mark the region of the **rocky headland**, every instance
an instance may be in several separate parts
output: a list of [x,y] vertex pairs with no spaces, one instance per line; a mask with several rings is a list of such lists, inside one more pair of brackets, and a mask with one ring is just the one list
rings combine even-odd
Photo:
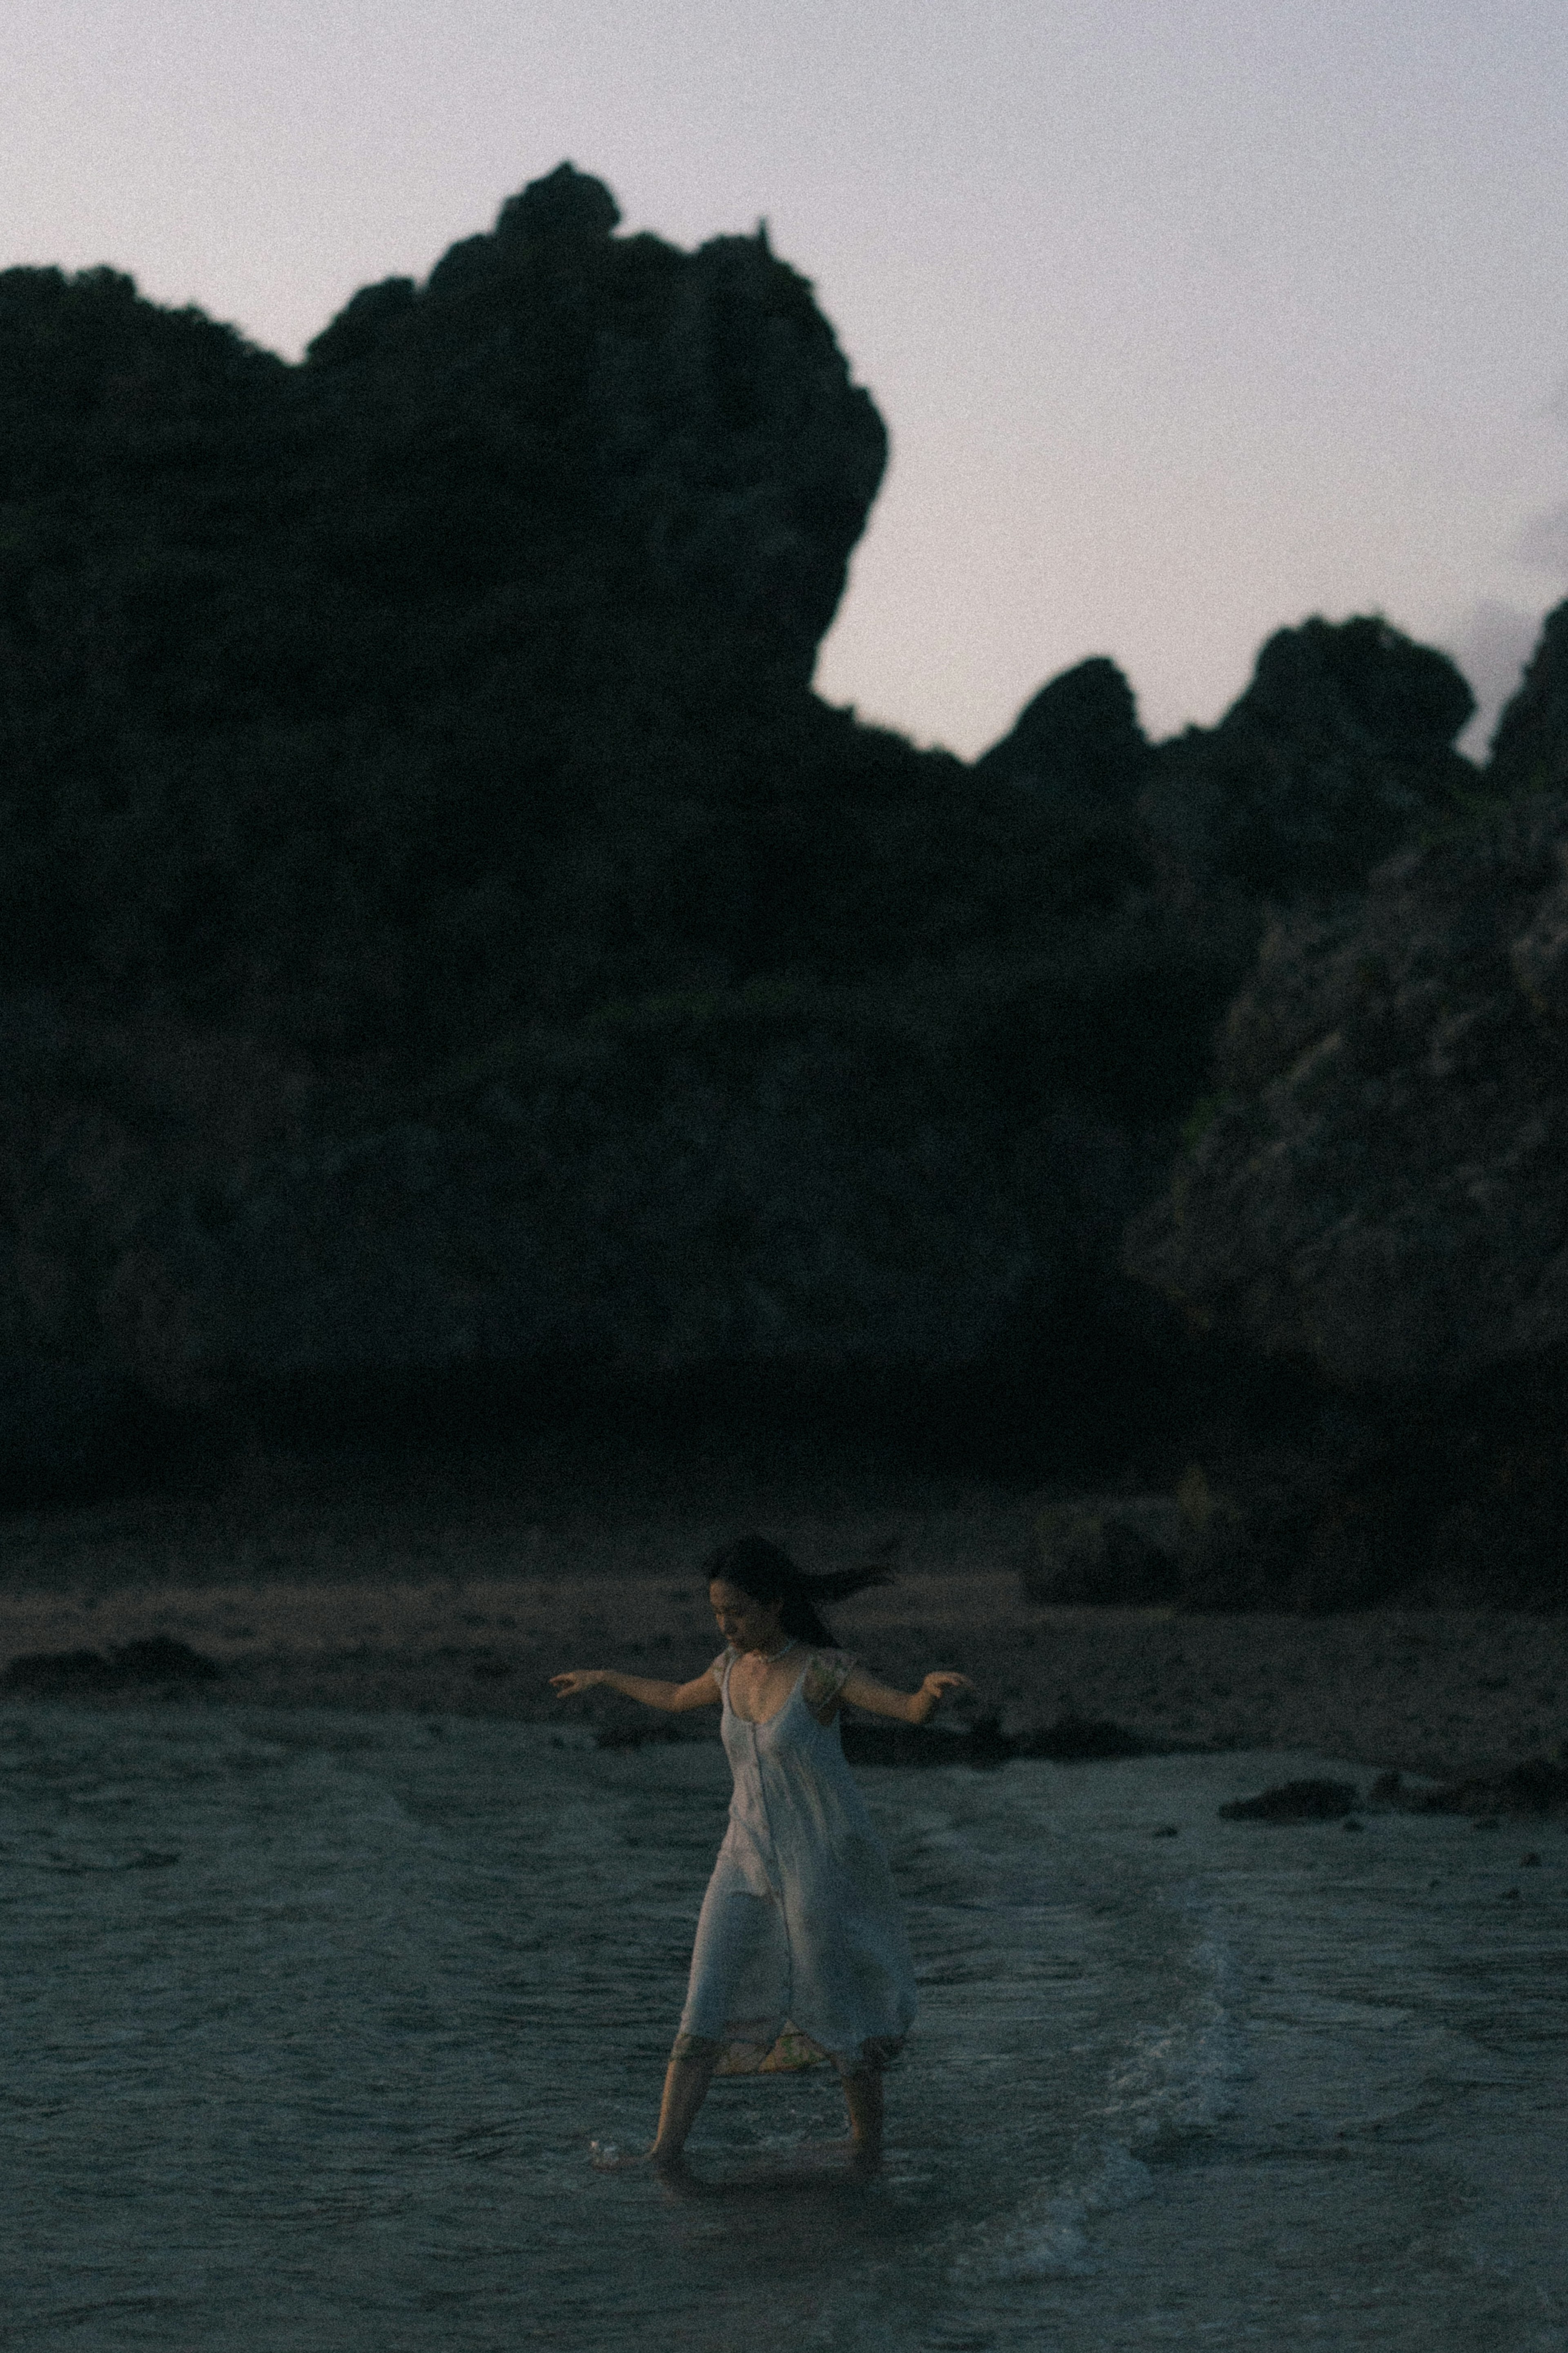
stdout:
[[1221,1028],[1213,1095],[1164,1195],[1130,1228],[1129,1263],[1205,1322],[1258,1355],[1310,1365],[1326,1396],[1313,1446],[1255,1466],[1245,1496],[1190,1487],[1183,1591],[1236,1597],[1245,1577],[1256,1592],[1321,1606],[1495,1592],[1545,1607],[1568,1599],[1563,1537],[1568,1511],[1568,1102],[1562,1078],[1568,1004],[1568,801],[1544,792],[1522,797],[1383,865],[1358,898],[1279,920]]
[[291,367],[197,312],[161,311],[116,271],[0,273],[0,1496],[16,1508],[153,1485],[247,1445],[542,1425],[566,1398],[649,1425],[736,1398],[920,1462],[936,1429],[955,1455],[1142,1530],[1050,1537],[1033,1574],[1079,1578],[1065,1603],[1216,1609],[1561,1602],[1564,987],[1568,622],[1557,614],[1484,766],[1453,748],[1474,703],[1447,658],[1370,617],[1279,629],[1219,724],[1151,743],[1121,671],[1097,656],[1047,684],[999,744],[968,766],[825,704],[809,681],[886,461],[886,429],[804,280],[756,233],[684,251],[626,234],[604,185],[563,164],[415,281],[367,286]]

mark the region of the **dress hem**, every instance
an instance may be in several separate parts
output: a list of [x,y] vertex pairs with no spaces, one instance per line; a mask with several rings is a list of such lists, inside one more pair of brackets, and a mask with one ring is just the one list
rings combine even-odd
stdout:
[[715,2057],[715,2075],[748,2075],[797,2073],[823,2063],[831,2065],[842,2079],[880,2073],[902,2053],[905,2036],[872,2036],[850,2051],[833,2052],[788,2021],[776,2035],[770,2036],[764,2028],[748,2035],[742,2029],[731,2030],[717,2038],[680,2031],[676,2036],[670,2055],[677,2060]]

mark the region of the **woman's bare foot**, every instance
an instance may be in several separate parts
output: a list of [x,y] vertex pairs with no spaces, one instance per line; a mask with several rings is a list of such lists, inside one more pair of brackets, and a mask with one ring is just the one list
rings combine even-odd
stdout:
[[590,2161],[595,2169],[604,2172],[615,2172],[647,2169],[665,2175],[679,2173],[685,2168],[686,2161],[683,2151],[660,2151],[656,2144],[642,2151],[623,2151],[614,2143],[592,2141],[590,2145]]
[[797,2146],[796,2160],[804,2170],[816,2174],[838,2172],[842,2168],[858,2176],[869,2174],[879,2169],[882,2161],[882,2150],[848,2137],[827,2139],[807,2139]]

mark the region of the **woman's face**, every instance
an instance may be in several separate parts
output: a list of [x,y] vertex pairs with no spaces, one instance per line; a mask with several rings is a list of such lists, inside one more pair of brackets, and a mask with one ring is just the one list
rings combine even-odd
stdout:
[[781,1638],[781,1600],[762,1601],[721,1578],[710,1585],[710,1598],[721,1632],[736,1651],[762,1651],[773,1648]]

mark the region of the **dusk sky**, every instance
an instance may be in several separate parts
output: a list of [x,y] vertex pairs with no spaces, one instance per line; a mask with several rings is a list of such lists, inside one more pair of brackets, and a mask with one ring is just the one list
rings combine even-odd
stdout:
[[827,696],[969,755],[997,737],[1041,681],[1088,653],[1110,653],[1129,673],[1153,733],[1214,717],[1242,688],[1262,638],[1307,614],[1373,611],[1455,652],[1489,703],[1507,689],[1544,612],[1568,588],[1568,7],[1548,0],[57,0],[9,13],[0,41],[0,263],[117,264],[159,301],[193,301],[292,356],[359,284],[396,272],[422,276],[450,241],[489,225],[502,198],[566,157],[610,183],[626,220],[687,246],[768,219],[775,249],[807,274],[891,430],[894,459],[817,675]]

